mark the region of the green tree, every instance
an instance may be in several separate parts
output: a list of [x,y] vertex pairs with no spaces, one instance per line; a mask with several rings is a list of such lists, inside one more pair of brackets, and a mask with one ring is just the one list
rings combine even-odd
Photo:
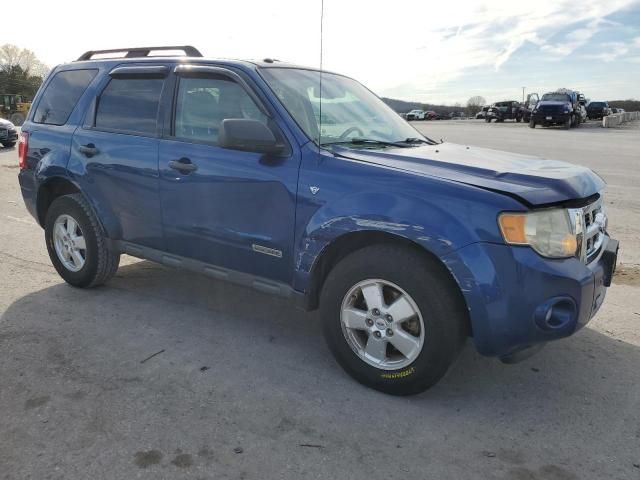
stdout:
[[0,47],[0,93],[16,94],[25,96],[29,99],[32,99],[50,69],[37,58],[33,52],[27,49],[21,49],[15,45],[5,44]]

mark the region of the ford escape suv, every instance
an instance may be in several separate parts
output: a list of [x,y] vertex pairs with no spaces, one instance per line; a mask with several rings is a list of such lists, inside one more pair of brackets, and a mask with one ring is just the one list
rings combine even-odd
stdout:
[[[423,136],[359,83],[342,75],[289,65],[268,59],[257,62],[204,59],[194,47],[161,47],[87,52],[74,62],[56,67],[39,90],[19,138],[20,186],[27,208],[43,228],[50,259],[63,280],[76,287],[96,287],[115,274],[122,253],[288,297],[305,309],[320,309],[326,341],[341,366],[361,383],[391,394],[413,394],[433,386],[445,373],[469,336],[481,354],[500,357],[506,362],[520,360],[551,340],[567,337],[585,325],[600,308],[615,268],[618,242],[609,237],[603,202],[604,182],[588,168],[487,149],[437,142]],[[183,50],[185,56],[158,56],[167,50]]]

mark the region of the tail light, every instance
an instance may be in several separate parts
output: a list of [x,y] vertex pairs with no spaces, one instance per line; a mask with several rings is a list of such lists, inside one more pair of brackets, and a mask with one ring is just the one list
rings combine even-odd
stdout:
[[18,149],[19,163],[20,170],[24,170],[28,168],[27,161],[28,144],[29,136],[28,132],[22,132],[20,133]]

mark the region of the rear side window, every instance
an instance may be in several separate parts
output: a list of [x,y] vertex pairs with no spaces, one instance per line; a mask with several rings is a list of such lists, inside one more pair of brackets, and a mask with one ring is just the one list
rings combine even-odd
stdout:
[[79,70],[63,71],[56,73],[44,91],[34,115],[33,122],[52,125],[64,125],[67,121],[77,102],[98,72],[95,68],[90,70]]
[[138,134],[155,135],[157,131],[157,117],[161,92],[163,87],[164,79],[145,78],[128,78],[124,79],[114,78],[109,83],[98,100],[95,124],[95,128]]

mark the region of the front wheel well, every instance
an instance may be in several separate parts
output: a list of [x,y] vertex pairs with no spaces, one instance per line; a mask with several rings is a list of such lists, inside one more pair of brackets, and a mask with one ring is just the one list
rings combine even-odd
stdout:
[[318,308],[319,298],[326,279],[333,267],[350,254],[365,247],[376,245],[392,245],[402,248],[410,249],[417,252],[436,269],[437,269],[455,294],[465,312],[466,322],[468,334],[471,335],[471,327],[467,305],[459,285],[449,270],[437,256],[416,243],[406,238],[380,231],[359,231],[343,235],[324,248],[319,257],[314,264],[311,273],[309,293],[307,301],[310,309]]
[[70,181],[64,178],[57,177],[48,181],[39,187],[37,198],[37,214],[39,224],[44,227],[48,210],[50,206],[56,198],[65,195],[80,193],[79,189]]

